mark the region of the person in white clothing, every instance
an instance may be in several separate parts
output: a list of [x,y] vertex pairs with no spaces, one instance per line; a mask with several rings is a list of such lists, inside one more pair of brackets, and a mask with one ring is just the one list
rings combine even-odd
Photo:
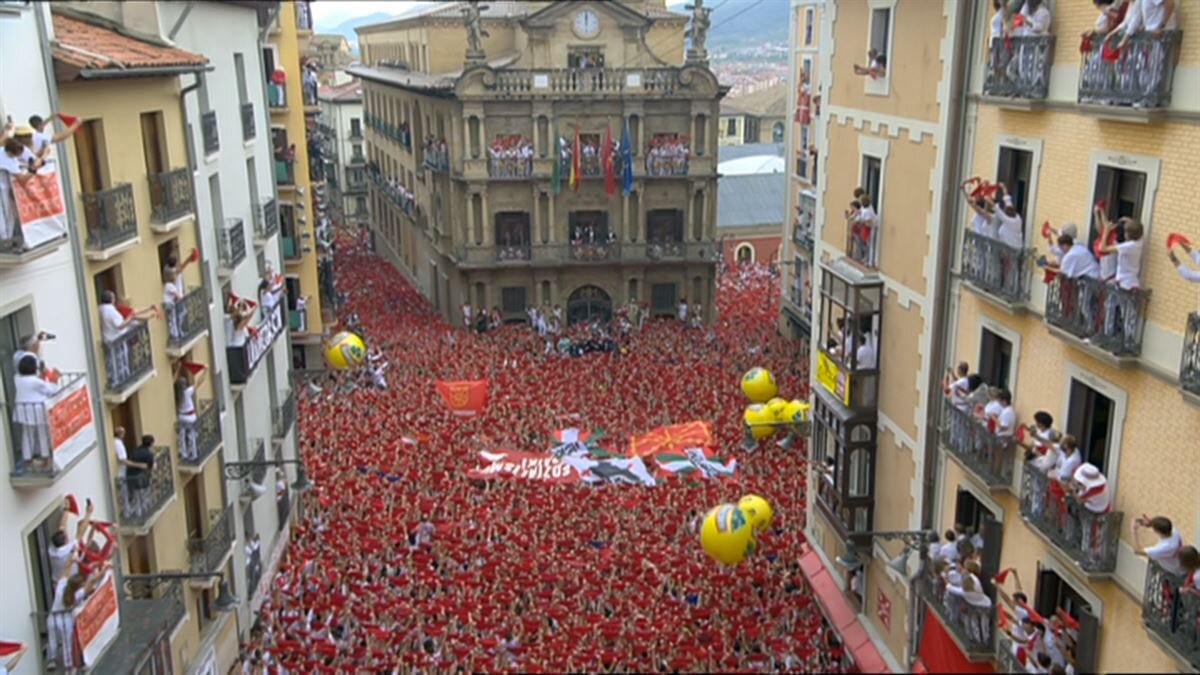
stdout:
[[1076,279],[1081,277],[1100,278],[1100,267],[1094,256],[1085,244],[1076,242],[1072,236],[1067,234],[1060,234],[1057,241],[1057,250],[1052,249],[1057,255],[1060,261],[1057,265],[1050,263],[1045,266],[1052,269],[1057,268],[1059,272],[1069,279]]
[[1164,31],[1178,30],[1179,22],[1177,8],[1178,0],[1131,0],[1124,19],[1121,24],[1111,30],[1105,37],[1106,42],[1119,33],[1123,34],[1116,46],[1116,50],[1123,50],[1130,38],[1142,32],[1158,35]]
[[[1101,241],[1106,242],[1099,247],[1103,254],[1116,254],[1116,275],[1114,281],[1121,289],[1128,290],[1140,288],[1140,267],[1143,244],[1142,238],[1144,231],[1143,225],[1135,219],[1123,217],[1115,224],[1109,221],[1103,209],[1096,207],[1097,220],[1102,224]],[[1108,243],[1110,234],[1119,227],[1124,234],[1124,241],[1113,244]]]
[[177,411],[179,453],[181,461],[194,462],[198,457],[198,434],[196,426],[198,420],[196,398],[196,389],[203,381],[206,370],[200,370],[194,377],[187,370],[179,370],[176,377],[174,386]]
[[106,290],[101,293],[99,312],[102,337],[105,344],[105,356],[108,386],[112,389],[118,389],[125,384],[130,375],[129,353],[130,347],[129,342],[121,339],[127,332],[131,324],[158,316],[158,311],[155,306],[133,311],[126,317],[117,309],[115,295],[112,291]]
[[470,330],[472,326],[471,319],[472,309],[470,303],[463,303],[460,308],[462,313],[463,326],[468,330]]
[[140,470],[149,470],[148,466],[142,463],[129,460],[127,449],[124,442],[126,432],[123,426],[117,426],[113,433],[113,440],[114,454],[117,464],[117,472],[120,495],[123,509],[122,513],[133,513],[129,483],[127,479],[127,468],[131,467]]
[[874,370],[877,366],[877,355],[869,335],[864,335],[862,341],[855,351],[855,365],[857,370]]
[[686,300],[681,298],[678,304],[677,316],[678,320],[682,323],[686,323],[688,315],[688,306]]
[[32,115],[27,122],[33,131],[32,138],[33,145],[32,150],[37,158],[44,161],[49,158],[49,154],[53,145],[65,140],[73,135],[83,122],[82,118],[75,118],[65,129],[56,132],[53,127],[53,115],[49,118],[43,118],[38,115]]
[[38,359],[32,355],[25,355],[19,364],[14,384],[15,388],[12,417],[15,432],[20,439],[22,462],[14,468],[14,474],[20,475],[31,469],[44,472],[53,471],[49,415],[46,402],[59,391],[59,386],[40,377],[38,371]]
[[[1189,282],[1194,283],[1200,282],[1200,270],[1193,269],[1185,263],[1181,262],[1173,247],[1168,250],[1168,256],[1172,264],[1183,279]],[[1200,251],[1194,250],[1188,242],[1179,242],[1177,245],[1184,250],[1185,254],[1190,258],[1195,265],[1200,266]]]
[[[1167,572],[1174,575],[1183,575],[1186,571],[1179,558],[1183,544],[1181,534],[1175,529],[1171,520],[1163,516],[1149,518],[1143,516],[1132,520],[1131,526],[1131,539],[1134,545],[1134,553],[1155,562]],[[1158,538],[1155,544],[1143,548],[1140,541],[1140,531],[1147,526]]]
[[1011,248],[1020,250],[1023,246],[1023,219],[1012,204],[996,210],[995,217],[997,225],[996,234],[1001,243]]
[[1049,35],[1051,30],[1052,15],[1043,0],[1026,0],[1019,13],[1021,25],[1015,30],[1016,34],[1022,36],[1034,36]]

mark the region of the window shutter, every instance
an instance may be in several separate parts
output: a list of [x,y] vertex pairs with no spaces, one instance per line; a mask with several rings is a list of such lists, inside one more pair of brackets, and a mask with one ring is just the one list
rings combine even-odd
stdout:
[[1075,671],[1079,673],[1092,673],[1097,672],[1099,632],[1099,620],[1088,611],[1081,609],[1078,616],[1079,626],[1078,638],[1076,642],[1076,654]]
[[1034,595],[1034,606],[1038,613],[1047,616],[1054,614],[1058,604],[1058,579],[1057,574],[1050,570],[1044,569],[1039,562]]
[[[1107,214],[1110,219],[1114,219],[1116,212],[1116,170],[1107,166],[1098,166],[1095,183],[1093,199],[1093,204],[1100,200],[1104,200],[1107,204]],[[1091,225],[1091,230],[1088,243],[1090,248],[1100,233],[1100,226],[1093,213],[1090,217]]]
[[982,519],[982,523],[980,527],[980,533],[984,542],[984,549],[981,556],[981,581],[985,592],[994,599],[995,595],[992,579],[1000,570],[1000,558],[1002,549],[1003,527],[1001,523],[985,514]]

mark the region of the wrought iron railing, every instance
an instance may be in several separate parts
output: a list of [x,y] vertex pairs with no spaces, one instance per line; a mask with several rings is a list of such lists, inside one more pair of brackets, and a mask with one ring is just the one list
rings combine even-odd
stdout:
[[1028,461],[1023,470],[1020,497],[1020,510],[1023,519],[1037,530],[1088,573],[1112,573],[1116,566],[1122,512],[1095,513],[1073,497],[1064,495],[1047,474]]
[[1200,313],[1194,312],[1188,315],[1181,358],[1180,373],[1180,385],[1182,389],[1193,394],[1200,396]]
[[254,226],[256,236],[262,239],[267,239],[274,235],[279,229],[280,223],[278,205],[274,197],[260,202],[254,210]]
[[189,423],[181,419],[176,422],[179,464],[188,467],[197,467],[203,464],[216,448],[220,445],[222,438],[220,414],[219,407],[212,401],[197,401],[195,414],[197,420]]
[[209,319],[207,294],[203,286],[196,286],[180,300],[171,304],[163,303],[168,330],[168,346],[172,348],[180,348],[207,329]]
[[[1128,44],[1122,48],[1114,61],[1104,59],[1102,39],[1093,39],[1091,50],[1083,54],[1078,87],[1078,100],[1082,103],[1143,108],[1159,108],[1168,106],[1171,101],[1173,81],[1183,35],[1182,31],[1167,31],[1157,35],[1143,31],[1128,36]],[[1107,43],[1111,49],[1119,39],[1115,37]]]
[[153,352],[148,324],[143,321],[135,321],[128,325],[122,334],[113,341],[105,341],[103,346],[106,366],[106,389],[112,393],[120,393],[153,369]]
[[1012,36],[992,39],[983,91],[985,95],[1037,100],[1045,99],[1048,94],[1050,73],[1053,60],[1055,35],[1030,35],[1026,36]]
[[294,170],[294,161],[290,161],[279,159],[274,159],[274,174],[275,182],[279,185],[294,185],[295,181]]
[[218,122],[216,111],[210,111],[202,114],[201,121],[204,152],[207,156],[217,152],[220,148]]
[[88,250],[101,251],[131,240],[137,236],[137,217],[132,187],[130,183],[123,183],[110,188],[96,192],[83,194],[84,217],[87,230],[86,242]]
[[115,478],[116,493],[120,523],[123,527],[141,527],[146,525],[150,520],[175,494],[172,462],[170,449],[165,446],[159,446],[154,449],[154,466],[148,471],[139,471],[133,476],[134,468],[126,467],[126,476]]
[[279,302],[272,306],[262,305],[263,318],[241,346],[227,346],[226,353],[230,385],[244,385],[257,367],[270,351],[279,335],[285,330],[284,303]]
[[1020,673],[1027,672],[1025,665],[1017,658],[1017,649],[1023,645],[1017,645],[1003,630],[997,630],[995,660],[1000,666],[996,672],[1005,673]]
[[218,572],[236,537],[234,526],[232,505],[228,505],[218,512],[207,533],[202,537],[189,539],[187,544],[191,571],[198,573],[213,573]]
[[289,389],[281,402],[272,411],[272,417],[273,437],[280,439],[285,438],[290,431],[296,419],[296,400],[294,390]]
[[444,141],[427,143],[424,148],[424,157],[423,162],[426,167],[436,171],[449,171],[449,155],[448,148],[444,146]]
[[1011,436],[1001,436],[989,431],[983,422],[972,415],[970,410],[962,411],[946,400],[943,407],[945,421],[941,431],[943,444],[973,472],[990,487],[1005,487],[1013,485],[1014,464],[1013,449],[1015,445]]
[[877,233],[879,226],[878,220],[869,224],[854,222],[847,228],[846,249],[847,256],[852,260],[868,268],[874,268],[878,264]]
[[1021,303],[1027,300],[1029,291],[1029,267],[1032,251],[1028,249],[1018,249],[1008,246],[997,239],[966,230],[963,242],[961,265],[963,280],[995,297],[1010,303]]
[[243,140],[248,141],[256,137],[256,127],[253,102],[248,102],[241,105],[241,119],[243,134]]
[[57,382],[60,393],[50,397],[45,402],[19,403],[7,403],[7,410],[12,442],[13,476],[38,477],[48,479],[57,475],[59,470],[54,460],[54,437],[52,433],[50,409],[63,397],[65,392],[87,377],[85,373],[60,373]]
[[246,257],[246,246],[244,230],[244,221],[240,218],[227,218],[224,226],[219,233],[218,250],[218,255],[220,266],[225,269],[231,271],[239,265]]
[[949,591],[945,580],[933,573],[932,566],[927,565],[918,584],[921,595],[929,606],[959,643],[964,646],[967,655],[978,657],[990,655],[994,649],[996,608],[994,603],[984,607],[971,605],[962,596]]
[[1147,305],[1151,291],[1147,289],[1127,290],[1091,277],[1068,278],[1059,273],[1048,287],[1046,302],[1045,319],[1047,323],[1116,356],[1136,356],[1140,354]]
[[670,176],[688,176],[689,154],[685,151],[681,156],[667,156],[647,155],[646,160],[646,171],[648,175],[661,177]]
[[194,213],[193,189],[190,170],[186,166],[163,173],[148,175],[148,180],[152,210],[151,218],[154,223],[164,224],[190,214]]
[[533,176],[533,157],[501,156],[499,157],[489,157],[488,166],[488,173],[490,178],[527,178]]
[[1142,603],[1142,621],[1148,630],[1186,659],[1193,668],[1200,670],[1200,595],[1185,591],[1187,576],[1171,574],[1152,559],[1148,564],[1145,579],[1145,587]]

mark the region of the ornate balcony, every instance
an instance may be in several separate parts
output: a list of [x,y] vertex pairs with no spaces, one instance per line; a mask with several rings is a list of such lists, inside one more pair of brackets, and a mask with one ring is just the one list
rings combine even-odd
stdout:
[[294,425],[296,418],[296,400],[294,390],[288,390],[282,402],[272,410],[272,425],[274,438],[281,440],[285,438],[291,430]]
[[210,456],[222,444],[222,433],[219,407],[211,401],[203,400],[197,402],[196,421],[193,425],[176,421],[177,441],[179,452],[179,466],[181,471],[191,473],[199,471]]
[[491,91],[507,96],[520,98],[575,96],[671,96],[679,89],[685,89],[679,82],[679,70],[674,68],[613,69],[587,68],[583,69],[511,70],[496,71],[493,80],[484,79],[484,86]]
[[424,149],[424,154],[423,165],[428,168],[435,171],[448,171],[450,167],[449,164],[449,155],[448,148],[439,146],[435,147],[436,144],[427,144]]
[[919,591],[928,606],[942,623],[967,658],[972,661],[989,661],[994,653],[996,609],[994,604],[985,608],[971,605],[960,596],[948,591],[946,581],[932,573],[932,565],[926,565],[918,584]]
[[202,286],[196,286],[179,301],[173,304],[163,304],[168,331],[168,352],[174,357],[182,356],[208,328],[208,302],[206,289]]
[[1026,672],[1025,667],[1017,658],[1016,654],[1018,645],[1014,643],[1008,635],[1002,631],[996,631],[996,645],[995,660],[999,667],[996,672],[1005,673],[1019,673]]
[[1014,249],[995,239],[968,230],[964,235],[961,263],[962,280],[975,290],[989,296],[1010,311],[1023,307],[1028,298],[1029,290],[1029,270],[1032,251],[1028,249]]
[[619,261],[640,263],[657,262],[670,263],[681,262],[715,264],[719,252],[716,244],[709,242],[683,242],[666,241],[647,243],[559,244],[531,244],[487,246],[464,246],[457,249],[455,257],[460,268],[510,266],[558,266],[566,264],[582,264]]
[[[1083,55],[1078,88],[1078,102],[1103,106],[1121,106],[1137,108],[1166,108],[1171,102],[1173,81],[1183,35],[1181,31],[1168,31],[1158,35],[1142,32],[1130,36],[1128,43],[1113,63],[1102,58],[1102,42],[1094,38],[1091,51]],[[1113,47],[1118,38],[1114,37],[1109,43]]]
[[218,248],[219,272],[225,275],[231,275],[233,271],[246,257],[246,245],[243,220],[239,218],[227,218],[223,228],[219,231]]
[[117,506],[120,528],[128,534],[143,535],[148,532],[159,515],[175,494],[174,473],[170,449],[165,446],[157,446],[154,451],[154,464],[150,471],[115,479]]
[[130,183],[122,183],[114,187],[96,192],[83,194],[84,218],[87,232],[86,239],[88,258],[104,260],[111,256],[124,244],[131,242],[137,238],[137,217],[132,187]]
[[992,39],[983,89],[983,95],[988,96],[1041,101],[1047,97],[1055,42],[1055,35],[1031,35]]
[[160,174],[149,174],[148,179],[152,209],[151,220],[151,228],[158,232],[169,231],[172,223],[195,213],[191,175],[188,168],[183,167]]
[[1153,637],[1166,645],[1194,669],[1200,669],[1200,626],[1195,619],[1200,613],[1200,596],[1181,592],[1187,578],[1168,573],[1152,559],[1148,563],[1145,581],[1145,589],[1142,601],[1142,616],[1143,624]]
[[218,125],[216,111],[210,111],[202,114],[201,121],[204,152],[206,156],[218,152],[220,147]]
[[568,245],[569,256],[572,261],[583,262],[599,262],[618,259],[621,251],[619,243],[614,242],[610,243],[573,243]]
[[243,134],[243,141],[250,141],[256,137],[256,127],[253,102],[249,102],[241,105],[240,111]]
[[1122,360],[1133,359],[1140,355],[1144,324],[1150,293],[1149,289],[1124,290],[1088,276],[1070,280],[1060,273],[1048,287],[1044,320],[1052,330],[1097,349],[1100,353]]
[[253,212],[255,235],[257,239],[265,241],[278,232],[280,223],[278,205],[274,198],[270,198],[259,203]]
[[1050,478],[1030,463],[1025,463],[1020,494],[1020,510],[1022,518],[1038,533],[1077,565],[1085,574],[1101,576],[1110,574],[1115,570],[1123,512],[1116,511],[1100,514],[1090,511],[1074,498],[1058,496],[1058,491],[1052,491]]
[[121,402],[148,378],[154,369],[153,352],[148,324],[143,321],[135,321],[127,326],[123,333],[113,342],[104,342],[103,348],[106,367],[106,398],[111,401],[115,397]]
[[203,537],[189,539],[187,543],[191,573],[215,573],[220,571],[232,551],[232,545],[236,539],[232,505],[227,505],[222,510],[210,510],[211,523]]
[[11,434],[12,470],[10,477],[11,484],[18,487],[42,487],[50,485],[78,459],[97,440],[91,413],[91,406],[85,373],[59,373],[59,391],[43,402],[27,403],[9,403],[5,406]]
[[685,152],[682,157],[668,156],[647,156],[645,161],[647,175],[657,177],[688,176],[688,154]]
[[994,434],[968,411],[962,411],[946,401],[943,408],[946,422],[941,432],[941,441],[948,451],[990,488],[1010,488],[1013,484],[1014,462],[1013,453],[1014,444],[1012,438]]
[[499,179],[511,178],[520,179],[532,177],[534,173],[533,157],[488,157],[488,177]]

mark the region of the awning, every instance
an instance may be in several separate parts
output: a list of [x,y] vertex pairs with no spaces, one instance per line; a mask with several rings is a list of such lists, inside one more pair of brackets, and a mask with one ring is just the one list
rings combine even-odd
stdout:
[[840,638],[847,652],[851,655],[858,673],[891,673],[886,663],[866,631],[856,617],[856,613],[843,594],[836,581],[824,566],[818,554],[812,549],[800,557],[800,566],[825,616]]
[[945,629],[939,618],[926,606],[924,620],[924,626],[918,651],[918,667],[914,667],[914,672],[936,673],[993,673],[994,669],[987,662],[973,662],[968,659]]

